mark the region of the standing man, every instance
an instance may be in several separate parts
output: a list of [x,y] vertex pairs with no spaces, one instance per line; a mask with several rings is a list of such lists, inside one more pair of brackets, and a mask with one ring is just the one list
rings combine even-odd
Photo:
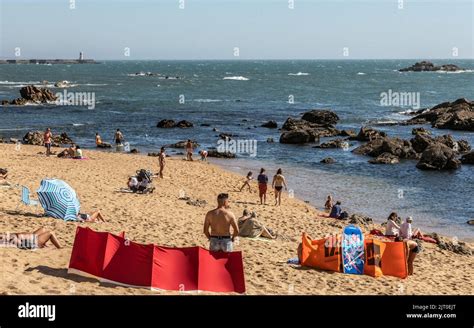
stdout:
[[[204,225],[204,232],[210,243],[209,249],[214,252],[219,251],[228,252],[232,252],[234,239],[238,236],[239,230],[237,225],[235,216],[229,209],[229,196],[225,193],[218,194],[217,201],[218,205],[216,209],[209,211],[206,215]],[[230,228],[232,225],[232,237],[231,235]]]
[[44,144],[46,148],[46,155],[49,156],[51,155],[52,136],[52,133],[50,128],[47,128],[44,134]]
[[186,144],[187,160],[189,161],[193,161],[192,154],[193,156],[193,145],[191,140],[189,139],[188,139]]
[[159,163],[160,169],[159,174],[160,178],[163,178],[163,172],[165,165],[166,154],[165,153],[165,148],[163,147],[161,147],[159,155]]
[[123,142],[124,137],[123,136],[122,131],[121,133],[120,129],[117,129],[114,136],[115,142],[117,146],[122,144]]

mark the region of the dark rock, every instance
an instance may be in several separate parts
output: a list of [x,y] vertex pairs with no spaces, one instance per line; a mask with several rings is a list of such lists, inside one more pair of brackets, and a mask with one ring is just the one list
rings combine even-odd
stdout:
[[28,104],[28,100],[27,100],[23,98],[17,98],[13,100],[9,103],[12,105],[15,105],[20,106]]
[[436,143],[441,143],[445,145],[451,149],[456,153],[464,153],[470,150],[472,148],[466,140],[461,140],[457,141],[450,135],[445,135],[434,138],[428,135],[422,134],[416,134],[410,141],[414,150],[418,153],[422,153],[429,145]]
[[474,102],[469,101],[466,99],[462,98],[450,103],[443,103],[433,107],[405,122],[405,124],[416,124],[431,123],[432,127],[443,129],[463,130],[468,131],[474,131]]
[[471,149],[471,147],[468,141],[464,140],[459,140],[458,142],[457,140],[458,148],[458,152],[461,153],[465,153],[470,151]]
[[[43,138],[44,133],[40,131],[29,131],[23,138],[23,143],[30,145],[34,145],[43,146],[44,144],[44,136]],[[73,143],[72,139],[65,133],[61,133],[60,135],[53,135],[52,140],[52,146],[55,147],[59,147],[60,145]]]
[[360,146],[353,150],[354,153],[363,155],[367,155],[373,157],[378,157],[384,153],[388,153],[393,155],[396,157],[406,159],[416,159],[420,156],[416,152],[412,147],[411,142],[406,140],[395,138],[383,137],[385,138],[377,138],[370,141],[366,144]]
[[354,130],[350,130],[346,129],[347,130],[341,130],[339,134],[339,136],[345,136],[349,137],[354,138],[358,135],[357,134]]
[[186,120],[183,120],[179,121],[176,125],[176,127],[181,128],[190,128],[194,126],[193,123]]
[[237,156],[233,153],[229,152],[220,152],[214,149],[210,149],[209,151],[208,149],[208,157],[223,158],[234,158]]
[[466,154],[461,157],[461,163],[464,164],[474,164],[474,151],[470,151],[472,152]]
[[369,217],[357,214],[352,214],[349,218],[349,223],[352,224],[366,226],[373,224],[373,219]]
[[474,219],[467,221],[466,223],[470,225],[474,225]]
[[458,254],[471,256],[472,254],[472,249],[465,243],[461,241],[455,240],[450,240],[444,237],[440,237],[438,234],[434,233],[433,232],[432,237],[436,241],[439,248],[441,249],[450,251]]
[[319,162],[321,163],[328,164],[332,164],[336,162],[333,158],[329,157],[323,159]]
[[410,140],[411,143],[413,148],[417,153],[421,153],[430,145],[434,142],[434,139],[429,136],[425,134],[416,134],[415,137]]
[[53,94],[49,89],[43,88],[39,88],[33,85],[29,85],[20,89],[20,94],[22,98],[30,102],[39,103],[44,103],[56,101],[57,99],[56,95]]
[[231,133],[221,133],[217,136],[221,139],[226,140],[231,140],[233,137],[237,137],[238,136]]
[[203,123],[201,124],[200,125],[200,126],[205,127],[209,127],[210,125],[211,124]]
[[421,61],[423,62],[418,62],[413,65],[409,67],[400,69],[399,71],[402,72],[412,71],[414,72],[435,71],[447,71],[452,72],[462,70],[461,68],[455,65],[451,64],[447,64],[439,66],[435,66],[432,62],[426,61]]
[[131,148],[130,153],[135,154],[136,154],[140,153],[138,149],[134,148],[135,149],[132,149]]
[[379,138],[384,137],[386,137],[386,133],[381,131],[379,131],[369,127],[361,127],[361,128],[358,134],[349,138],[351,140],[364,141],[368,141]]
[[431,135],[431,131],[422,127],[417,127],[419,128],[413,128],[412,130],[412,134],[415,135]]
[[278,126],[276,121],[272,120],[270,121],[269,121],[261,125],[261,127],[272,128],[277,128]]
[[164,119],[157,123],[157,127],[160,128],[173,128],[177,125],[176,124],[174,120]]
[[339,120],[339,118],[337,114],[329,110],[312,110],[303,114],[302,119],[309,122],[321,125],[332,125],[336,124]]
[[342,139],[336,139],[323,143],[322,143],[313,147],[314,148],[343,148],[348,145],[346,141]]
[[7,100],[2,100],[1,103],[2,106],[10,104],[9,103],[9,101]]
[[19,140],[15,138],[10,138],[9,141],[10,143],[15,144],[19,142]]
[[273,143],[274,141],[274,139],[272,138],[267,138],[267,143]]
[[312,137],[308,131],[304,130],[295,130],[291,131],[287,131],[281,134],[279,142],[285,144],[302,144],[314,141],[314,137]]
[[213,132],[217,132],[220,131],[216,128],[213,128],[212,130]]
[[[167,145],[164,146],[167,148],[185,148],[187,143],[187,140],[183,140],[185,141],[180,141],[176,143]],[[198,143],[192,140],[191,141],[193,145],[193,148],[196,148],[200,146]]]
[[390,153],[382,153],[382,154],[373,159],[369,160],[368,162],[372,164],[395,164],[399,163],[399,158],[396,156]]
[[459,168],[461,163],[455,156],[455,152],[447,146],[441,143],[435,143],[428,146],[422,154],[421,158],[416,167],[422,170],[450,170]]
[[102,142],[101,144],[96,145],[98,149],[99,148],[112,148],[112,145],[111,144],[106,142]]
[[159,157],[160,154],[159,153],[151,152],[152,153],[148,153],[147,156],[154,157]]

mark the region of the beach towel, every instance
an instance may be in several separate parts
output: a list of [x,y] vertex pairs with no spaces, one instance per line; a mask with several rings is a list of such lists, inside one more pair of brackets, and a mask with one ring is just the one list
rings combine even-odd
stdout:
[[97,232],[87,228],[78,227],[76,233],[69,266],[68,273],[94,277],[100,280],[126,286],[165,290],[188,291],[233,292],[245,293],[245,286],[242,257],[241,252],[211,252],[200,247],[193,247],[177,248],[157,246],[152,244],[145,245],[126,240],[124,232],[119,236],[106,232]]

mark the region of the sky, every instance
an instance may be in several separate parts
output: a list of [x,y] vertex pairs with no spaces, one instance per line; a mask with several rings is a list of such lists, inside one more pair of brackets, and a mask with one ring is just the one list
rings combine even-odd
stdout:
[[163,59],[401,59],[474,58],[474,0],[290,0],[53,0],[0,0],[0,58],[76,58],[81,50],[86,58],[128,60]]

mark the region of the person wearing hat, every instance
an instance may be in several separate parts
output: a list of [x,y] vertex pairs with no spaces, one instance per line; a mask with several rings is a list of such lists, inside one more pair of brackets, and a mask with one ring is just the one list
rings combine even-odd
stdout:
[[420,229],[416,229],[413,233],[413,230],[412,225],[413,219],[411,216],[406,218],[406,222],[400,225],[400,236],[404,239],[410,239],[417,238],[419,239],[423,237],[423,236],[419,230]]

